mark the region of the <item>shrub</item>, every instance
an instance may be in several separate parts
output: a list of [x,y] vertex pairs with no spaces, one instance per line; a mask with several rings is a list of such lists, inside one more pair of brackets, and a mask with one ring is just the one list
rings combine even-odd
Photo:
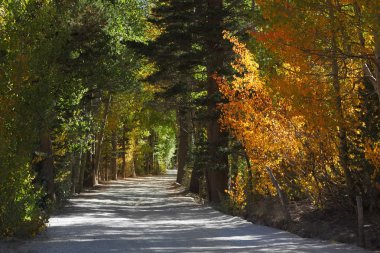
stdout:
[[12,167],[10,163],[3,166],[1,166],[0,175],[0,237],[26,237],[33,236],[44,228],[44,225],[47,217],[46,216],[38,205],[38,201],[41,199],[42,191],[35,188],[32,183],[33,177],[28,163],[13,162]]

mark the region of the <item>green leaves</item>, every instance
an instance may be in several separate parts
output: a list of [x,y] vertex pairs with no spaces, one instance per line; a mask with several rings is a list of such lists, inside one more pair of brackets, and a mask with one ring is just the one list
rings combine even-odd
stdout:
[[[42,224],[41,213],[38,204],[45,193],[36,191],[35,186],[42,182],[32,182],[34,177],[29,169],[45,158],[43,157],[32,162],[35,152],[39,145],[39,135],[42,130],[50,132],[53,143],[53,157],[55,161],[55,171],[60,188],[69,184],[70,177],[61,175],[70,175],[68,154],[77,150],[85,151],[89,148],[97,129],[102,95],[139,91],[140,80],[145,64],[142,59],[121,42],[130,40],[147,41],[150,27],[146,21],[148,7],[146,2],[134,0],[116,1],[63,1],[35,0],[23,1],[9,0],[0,2],[0,143],[0,159],[7,162],[1,164],[2,175],[0,198],[0,235],[13,236],[16,232],[17,226],[28,222],[37,225],[27,233],[34,234]],[[65,192],[64,188],[56,191]],[[20,209],[16,212],[12,207]]]

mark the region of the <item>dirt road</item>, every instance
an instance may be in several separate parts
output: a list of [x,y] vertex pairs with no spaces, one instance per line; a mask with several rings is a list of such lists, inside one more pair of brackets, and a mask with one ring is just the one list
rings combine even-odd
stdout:
[[174,175],[167,175],[159,177],[149,177],[130,179],[114,182],[104,188],[84,194],[71,200],[71,205],[66,208],[63,214],[52,217],[47,230],[32,241],[12,243],[5,249],[4,244],[0,251],[9,252],[36,253],[86,253],[157,252],[174,253],[183,252],[313,252],[322,252],[326,253],[345,252],[360,253],[365,251],[353,246],[308,239],[304,239],[290,233],[262,226],[254,225],[239,218],[223,214],[209,207],[197,204],[189,197],[184,197],[178,194],[178,189],[173,187]]

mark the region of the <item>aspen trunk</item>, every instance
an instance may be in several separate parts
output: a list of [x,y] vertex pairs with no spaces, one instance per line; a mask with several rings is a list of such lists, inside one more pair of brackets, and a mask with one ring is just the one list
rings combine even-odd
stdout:
[[95,146],[94,142],[91,142],[90,150],[86,153],[86,161],[84,170],[83,183],[83,187],[92,187],[93,185],[93,177],[95,165],[94,158],[95,160],[95,153],[94,155],[95,150]]
[[153,161],[153,168],[156,175],[159,175],[160,171],[159,162],[157,155],[155,153],[156,149],[156,145],[158,142],[158,136],[157,132],[154,131],[153,134],[153,143],[152,147],[153,147],[152,151],[153,153],[152,157]]
[[72,153],[72,157],[71,161],[72,165],[72,181],[71,190],[71,194],[73,194],[77,192],[77,188],[79,180],[80,170],[82,157],[82,153],[81,150],[78,154],[77,152]]
[[131,173],[131,177],[135,178],[136,176],[136,167],[137,161],[136,154],[134,151],[132,160]]
[[47,155],[41,163],[42,169],[41,168],[41,173],[42,185],[43,185],[48,197],[51,201],[55,200],[54,174],[54,164],[52,146],[50,135],[50,132],[47,130],[45,130],[40,133],[40,152],[41,152]]
[[117,137],[116,130],[112,131],[112,153],[111,162],[112,176],[112,180],[117,180],[118,177],[117,172]]
[[104,160],[104,181],[108,181],[109,179],[109,174],[108,159],[108,154],[107,154]]
[[160,173],[160,166],[159,161],[157,157],[157,156],[154,155],[153,158],[154,156],[154,164],[153,162],[154,166],[156,175],[159,175]]
[[[373,86],[374,90],[377,95],[379,103],[380,105],[380,95],[379,91],[380,87],[380,80],[378,73],[376,79],[374,79],[372,74],[369,68],[369,63],[367,59],[363,64],[364,75],[365,79],[364,82],[368,82]],[[369,189],[368,193],[370,201],[369,208],[370,212],[372,213],[376,205],[376,193],[372,183],[371,174],[373,173],[366,167],[364,171],[365,175],[365,181]],[[354,8],[356,19],[358,23],[358,35],[360,43],[364,50],[366,44],[365,38],[363,32],[360,28],[363,27],[362,13],[359,5],[356,0],[354,3]],[[375,45],[375,59],[376,57],[376,51],[378,52],[377,54],[380,55],[380,40],[379,35],[380,26],[374,29]],[[377,74],[378,72],[380,68],[380,60],[377,56],[378,61],[377,66]],[[378,17],[380,23],[380,14]]]
[[362,197],[360,196],[356,196],[356,207],[358,219],[358,246],[365,247],[365,243],[364,226],[364,217],[363,210]]
[[122,167],[121,165],[122,175],[123,179],[126,178],[126,141],[127,143],[126,132],[127,130],[125,126],[123,127],[122,142]]
[[78,184],[76,188],[76,192],[79,194],[83,191],[84,179],[85,171],[87,164],[88,159],[87,159],[90,155],[90,151],[88,151],[83,155],[82,153],[82,161],[81,163],[79,177]]
[[375,52],[375,70],[376,82],[374,85],[377,92],[379,102],[380,104],[380,14],[377,14],[376,17],[377,26],[374,27],[374,32]]
[[152,130],[150,130],[150,134],[148,138],[149,150],[145,155],[145,170],[146,174],[150,174],[154,172],[154,131]]
[[284,212],[286,220],[290,220],[291,218],[288,208],[286,199],[285,198],[281,188],[276,179],[270,167],[266,167],[266,169],[270,177],[272,184],[275,186],[277,194]]
[[252,213],[253,209],[253,194],[254,192],[253,177],[252,169],[251,164],[248,156],[245,152],[244,157],[246,161],[248,172],[248,178],[246,188],[246,196],[247,200],[246,211],[249,216]]
[[343,170],[345,178],[346,184],[347,192],[352,202],[354,199],[354,190],[352,177],[351,172],[349,168],[348,145],[347,132],[345,124],[345,120],[342,101],[340,80],[339,77],[339,65],[337,56],[338,50],[335,27],[335,18],[334,7],[330,0],[329,2],[329,12],[331,24],[331,30],[332,34],[331,43],[331,48],[333,55],[331,60],[332,68],[332,82],[335,94],[335,107],[337,114],[338,125],[339,151],[339,163]]
[[[375,48],[374,53],[375,71],[373,74],[369,66],[370,65],[368,61],[364,62],[363,67],[364,71],[364,75],[369,81],[374,89],[380,104],[380,24],[380,14],[377,14],[375,19],[377,22],[377,26],[374,24],[373,33],[375,45],[374,46]],[[354,8],[355,14],[359,27],[363,27],[362,14],[359,4],[355,0],[354,4]],[[358,35],[361,47],[365,48],[365,39],[362,30],[358,29]]]
[[102,145],[104,137],[104,133],[108,115],[109,113],[112,97],[110,94],[107,100],[106,99],[105,106],[101,127],[99,131],[96,145],[95,150],[94,168],[92,181],[92,185],[97,185],[98,183],[98,178],[100,162],[101,157]]
[[75,193],[76,189],[75,182],[74,184],[75,180],[75,154],[73,151],[70,155],[70,163],[71,179],[71,184],[70,191],[72,195]]
[[138,144],[138,140],[136,139],[132,140],[134,141],[134,147],[132,161],[131,175],[132,177],[136,177],[136,173],[137,159],[137,153],[136,148]]

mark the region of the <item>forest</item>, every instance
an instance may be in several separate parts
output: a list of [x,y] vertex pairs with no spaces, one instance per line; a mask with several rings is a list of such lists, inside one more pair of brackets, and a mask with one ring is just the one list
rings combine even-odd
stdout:
[[[367,0],[48,0],[1,0],[0,5],[0,237],[31,237],[44,230],[51,214],[65,206],[68,199],[107,181],[161,174],[172,168],[177,170],[176,182],[193,194],[225,212],[286,229],[297,220],[293,206],[302,206],[311,210],[308,215],[347,217],[356,234],[355,239],[363,246],[380,247],[380,1]],[[270,221],[262,212],[269,212],[275,204],[280,211],[280,221]],[[364,240],[363,223],[369,224]]]

